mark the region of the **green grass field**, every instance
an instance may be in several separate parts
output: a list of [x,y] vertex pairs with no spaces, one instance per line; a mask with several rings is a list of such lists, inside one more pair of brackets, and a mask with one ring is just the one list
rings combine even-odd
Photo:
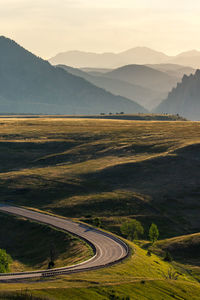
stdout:
[[[134,252],[131,257],[124,261],[124,262],[112,267],[90,272],[76,274],[45,280],[30,281],[19,283],[15,283],[9,284],[5,283],[1,283],[0,290],[0,297],[6,294],[11,297],[17,293],[28,293],[32,295],[49,299],[119,299],[117,298],[111,298],[111,294],[118,296],[122,299],[129,296],[132,299],[198,299],[200,288],[198,281],[183,268],[178,267],[175,263],[169,263],[165,262],[153,253],[151,257],[147,257],[147,251],[142,249],[136,245],[129,243],[131,247],[134,247]],[[174,280],[166,279],[168,271],[171,268],[179,273],[178,280]]]
[[[153,221],[158,225],[161,240],[200,232],[200,207],[199,203],[200,187],[199,169],[200,165],[199,153],[200,147],[200,122],[175,122],[79,119],[47,118],[1,118],[0,123],[0,191],[1,201],[35,208],[91,223],[94,217],[100,217],[104,229],[120,234],[120,226],[124,221],[134,218],[142,222],[145,229],[144,240],[148,235],[148,228]],[[14,291],[29,288],[35,293],[54,299],[65,299],[66,295],[70,295],[67,299],[79,299],[80,292],[84,299],[94,298],[101,299],[112,299],[112,292],[121,298],[125,295],[135,299],[198,299],[200,293],[199,284],[199,270],[197,264],[181,261],[173,262],[172,267],[182,274],[177,281],[167,280],[163,274],[167,274],[170,266],[157,256],[149,259],[146,255],[146,251],[136,246],[137,250],[135,255],[124,263],[117,266],[93,272],[77,274],[56,279],[49,282],[23,283],[9,285],[1,283],[1,291]]]

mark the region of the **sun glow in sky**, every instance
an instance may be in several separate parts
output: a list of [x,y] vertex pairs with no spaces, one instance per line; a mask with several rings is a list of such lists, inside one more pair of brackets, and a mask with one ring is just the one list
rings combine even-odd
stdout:
[[200,0],[169,0],[167,1],[155,0],[65,0],[0,0],[0,34],[12,38],[29,50],[44,58],[48,58],[59,52],[70,50],[79,50],[99,52],[119,52],[137,46],[146,46],[170,54],[176,54],[179,52],[195,49],[200,49]]

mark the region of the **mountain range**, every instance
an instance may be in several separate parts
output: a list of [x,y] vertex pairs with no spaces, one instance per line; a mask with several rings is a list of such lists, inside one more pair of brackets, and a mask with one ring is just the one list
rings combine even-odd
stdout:
[[101,68],[117,68],[129,64],[140,64],[144,65],[149,64],[175,64],[192,67],[196,69],[200,67],[200,51],[194,50],[189,51],[181,53],[175,56],[170,56],[165,54],[161,52],[156,51],[146,47],[136,47],[123,52],[117,53],[98,53],[79,51],[69,51],[60,53],[49,59],[50,63],[54,65],[62,64],[78,68],[88,67]]
[[128,113],[147,112],[144,108],[138,104],[124,97],[114,95],[107,91],[94,85],[82,78],[75,76],[61,68],[52,66],[49,62],[42,59],[34,55],[10,39],[0,36],[0,113],[27,113],[60,114],[98,114],[102,112],[130,112]]
[[189,119],[194,120],[200,120],[200,70],[197,70],[195,74],[192,74],[188,76],[186,75],[185,74],[181,82],[182,83],[178,83],[176,88],[172,89],[172,90],[169,94],[166,100],[165,100],[156,108],[155,112],[162,113],[160,112],[169,113],[173,113],[173,114],[177,113]]
[[[53,66],[48,62],[38,57],[25,49],[12,40],[1,36],[0,41],[0,113],[67,114],[72,115],[84,114],[84,115],[114,112],[137,113],[146,113],[150,110],[157,113],[168,113],[173,114],[177,113],[189,119],[196,120],[200,120],[200,70],[196,71],[192,68],[169,63],[143,65],[135,64],[131,64],[121,67],[113,69],[88,67],[85,71],[64,65]],[[189,57],[193,54],[197,57],[196,52],[179,55],[180,59]]]
[[166,98],[169,92],[172,88],[176,86],[178,78],[172,75],[169,75],[165,72],[157,70],[148,66],[136,65],[129,65],[118,68],[113,70],[97,69],[93,69],[96,71],[92,71],[87,69],[89,73],[79,69],[63,65],[58,65],[74,75],[79,76],[85,79],[93,84],[106,90],[114,94],[131,99],[141,105],[150,110],[156,107],[162,100]]

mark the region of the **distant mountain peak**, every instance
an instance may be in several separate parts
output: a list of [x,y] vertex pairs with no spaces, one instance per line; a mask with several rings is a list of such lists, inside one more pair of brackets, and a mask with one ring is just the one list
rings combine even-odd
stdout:
[[196,56],[200,56],[200,51],[194,49],[189,51],[183,52],[181,53],[176,56],[177,57],[185,57]]
[[124,65],[137,64],[143,65],[156,64],[174,64],[186,67],[200,68],[200,51],[196,50],[192,50],[181,53],[175,56],[170,56],[162,52],[154,50],[148,47],[142,46],[138,46],[129,49],[118,53],[106,52],[100,53],[96,53],[76,50],[63,52],[58,54],[50,59],[49,60],[53,65],[62,64],[71,66],[77,68],[109,68],[111,69],[120,67]]
[[164,62],[169,58],[166,54],[151,49],[147,47],[137,47],[118,53],[106,52],[100,53],[96,53],[80,51],[69,51],[58,54],[49,60],[53,65],[62,64],[69,65],[75,67],[81,68],[85,67],[104,68],[116,68],[124,65],[133,64],[138,64],[159,63]]
[[142,46],[136,46],[138,47],[134,47],[119,53],[119,54],[132,53],[138,53],[142,54],[140,53],[156,54],[167,56],[167,55],[159,51],[157,51],[148,47]]
[[52,66],[49,62],[36,56],[19,45],[11,39],[1,36],[0,41],[0,109],[1,113],[30,113],[65,114],[97,114],[103,112],[115,112],[119,111],[130,112],[147,112],[142,106],[127,98],[115,95],[106,91],[79,77],[75,76],[60,68]]
[[196,74],[184,75],[181,82],[177,84],[176,88],[172,89],[172,90],[168,95],[167,99],[166,99],[156,108],[155,112],[173,113],[173,114],[177,113],[187,118],[187,119],[196,120],[200,120],[200,71],[199,69],[194,73]]

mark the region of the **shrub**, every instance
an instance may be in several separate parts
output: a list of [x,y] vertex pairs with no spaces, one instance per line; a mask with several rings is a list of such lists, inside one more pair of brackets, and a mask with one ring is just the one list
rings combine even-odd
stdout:
[[168,250],[165,252],[164,261],[171,262],[173,259],[169,251]]

